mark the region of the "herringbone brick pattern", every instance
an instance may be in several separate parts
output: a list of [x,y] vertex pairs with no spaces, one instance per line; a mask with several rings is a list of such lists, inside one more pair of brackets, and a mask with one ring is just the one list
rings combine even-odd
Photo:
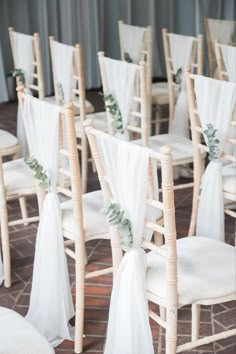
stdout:
[[[11,227],[10,234],[12,269],[13,283],[11,289],[6,289],[3,285],[0,289],[0,305],[11,308],[25,316],[28,307],[31,287],[32,268],[34,257],[34,251],[37,227],[37,223],[26,226]],[[102,354],[106,333],[110,297],[112,284],[112,277],[107,275],[92,279],[90,279],[86,282],[85,297],[85,328],[84,353],[95,354]],[[201,336],[207,335],[231,328],[236,325],[236,302],[230,302],[223,305],[207,306],[202,306],[201,317]],[[178,237],[187,235],[190,218],[192,193],[190,189],[183,191],[179,191],[175,193],[177,227]],[[111,255],[108,241],[92,241],[87,246],[88,262],[87,269],[94,269],[111,264]],[[195,350],[183,352],[186,354],[194,353],[209,354],[236,354],[236,340],[234,336],[214,344],[209,344]],[[191,330],[191,310],[189,306],[179,310],[178,325],[178,340],[179,344],[190,340]],[[3,128],[14,133],[15,129],[16,104],[0,104],[0,129]],[[158,354],[165,354],[164,331],[151,320],[154,343]],[[226,217],[226,238],[228,243],[234,244],[235,230],[235,225],[231,217]],[[66,341],[56,348],[56,353],[67,354],[73,354],[73,342]],[[73,261],[68,260],[71,286],[73,294],[75,286],[75,274]],[[19,207],[17,202],[13,202],[9,204],[9,214],[11,220],[19,213]],[[98,188],[98,182],[95,174],[91,172],[89,178],[89,190],[94,190]],[[37,213],[36,202],[34,198],[27,201],[30,215]],[[92,98],[95,97],[95,93],[91,93]]]

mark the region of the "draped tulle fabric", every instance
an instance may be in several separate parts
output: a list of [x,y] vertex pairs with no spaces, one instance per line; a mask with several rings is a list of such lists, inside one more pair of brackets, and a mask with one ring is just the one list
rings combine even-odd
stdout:
[[121,28],[122,34],[121,32],[124,51],[124,52],[128,53],[133,63],[138,64],[141,60],[145,60],[144,59],[142,51],[144,48],[144,44],[145,34],[146,28],[134,26],[123,24]]
[[112,94],[116,100],[118,104],[121,113],[123,125],[124,131],[128,124],[129,120],[129,116],[132,105],[132,97],[134,93],[136,80],[137,65],[115,60],[105,57],[104,60],[107,82],[107,93]]
[[170,50],[170,54],[172,59],[172,63],[174,74],[177,74],[178,70],[182,69],[180,74],[181,82],[179,95],[177,99],[175,107],[173,120],[173,124],[171,128],[171,133],[176,135],[183,136],[189,138],[189,120],[188,103],[186,89],[185,71],[187,67],[189,67],[190,63],[194,37],[185,36],[171,33],[169,34]]
[[52,41],[51,45],[53,65],[53,73],[56,86],[61,85],[63,91],[64,97],[64,101],[65,103],[73,100],[74,96],[72,90],[75,86],[76,81],[73,78],[73,62],[75,50],[73,46],[66,45],[55,41]]
[[[15,68],[23,70],[25,81],[26,92],[30,94],[29,85],[33,84],[33,78],[31,74],[34,72],[34,68],[33,64],[34,60],[33,47],[33,36],[23,34],[17,32],[13,32],[13,38],[14,56]],[[20,146],[20,157],[24,157],[28,152],[28,148],[23,121],[21,110],[18,106],[17,115],[17,136]]]
[[214,42],[215,40],[219,40],[219,42],[227,45],[233,36],[235,29],[235,23],[232,21],[224,20],[212,19],[208,18],[208,24],[210,36],[213,47],[214,47]]
[[[148,212],[148,218],[153,221],[157,218],[157,214],[153,213],[150,215],[146,207],[146,202],[148,183],[148,175],[149,149],[141,147],[121,141],[110,136],[104,134],[98,137],[98,143],[107,176],[112,193],[114,201],[121,205],[121,209],[126,211],[132,226],[133,242],[133,246],[124,256],[119,267],[117,275],[115,279],[112,293],[108,324],[107,339],[104,354],[153,354],[152,337],[149,322],[145,275],[146,273],[146,255],[140,246],[143,236],[150,240],[151,232],[144,232],[144,221]],[[157,180],[155,180],[156,188],[157,190]]]
[[71,334],[71,329],[68,321],[74,314],[73,302],[69,284],[69,280],[66,257],[65,257],[62,231],[60,203],[56,191],[56,187],[58,175],[58,157],[59,135],[59,119],[60,111],[59,107],[37,100],[32,97],[26,95],[24,104],[23,117],[31,155],[34,156],[45,169],[50,179],[50,186],[44,202],[39,224],[36,244],[32,286],[29,309],[26,318],[29,321],[47,338],[54,347],[65,339],[72,339]]
[[[207,128],[207,124],[211,123],[217,131],[217,137],[220,142],[220,155],[223,151],[235,102],[235,86],[234,84],[201,76],[194,76],[194,83],[197,104],[202,128],[205,130]],[[202,187],[197,218],[197,227],[196,231],[197,235],[210,237],[219,240],[224,241],[224,205],[222,183],[222,163],[220,158],[210,162],[207,167],[202,180]],[[205,136],[206,144],[207,140]]]

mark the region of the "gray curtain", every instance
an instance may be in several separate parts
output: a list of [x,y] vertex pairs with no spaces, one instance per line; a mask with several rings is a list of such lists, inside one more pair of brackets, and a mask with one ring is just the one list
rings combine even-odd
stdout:
[[84,55],[86,88],[96,88],[101,86],[97,57],[97,52],[103,49],[108,56],[119,59],[120,55],[119,51],[118,30],[117,22],[120,18],[126,23],[141,26],[151,25],[153,30],[153,77],[166,77],[162,44],[161,28],[165,27],[170,31],[182,34],[195,35],[200,33],[204,34],[203,17],[208,16],[214,18],[236,20],[236,0],[230,0],[0,0],[0,102],[7,101],[6,76],[13,67],[8,32],[8,27],[13,26],[16,31],[29,34],[36,32],[40,33],[44,70],[46,95],[52,94],[52,86],[51,67],[48,40],[48,35],[54,35],[56,39],[66,44],[73,45],[79,42],[83,47]]

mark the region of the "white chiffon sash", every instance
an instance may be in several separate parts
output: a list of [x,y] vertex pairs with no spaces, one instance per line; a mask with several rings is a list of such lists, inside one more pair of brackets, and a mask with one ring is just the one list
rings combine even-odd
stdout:
[[144,41],[146,28],[145,28],[124,24],[123,23],[121,29],[122,33],[122,37],[124,52],[128,53],[133,63],[138,64],[140,60],[143,60],[142,55],[142,51],[144,48]]
[[214,42],[215,40],[219,40],[219,42],[227,45],[233,36],[235,29],[235,25],[233,21],[232,21],[213,19],[208,18],[208,24],[211,41],[213,46],[214,46]]
[[[211,123],[217,131],[217,137],[220,142],[220,146],[219,158],[210,162],[207,167],[202,180],[202,187],[198,210],[196,234],[199,236],[207,236],[224,242],[224,206],[222,180],[222,163],[220,159],[220,156],[224,149],[224,146],[235,102],[235,86],[234,84],[205,77],[196,75],[194,78],[194,83],[196,98],[201,124],[204,131],[207,127],[207,124]],[[206,143],[208,142],[205,136],[204,136]]]
[[221,45],[223,59],[224,61],[225,67],[229,77],[229,81],[232,82],[236,83],[236,47],[227,45]]
[[129,117],[132,104],[132,98],[135,88],[137,65],[115,60],[105,57],[104,60],[107,82],[107,93],[112,95],[116,100],[121,113],[122,118],[123,128],[125,130],[129,122]]
[[[146,255],[140,246],[143,237],[150,239],[152,233],[149,232],[144,235],[144,222],[147,212],[146,203],[148,183],[148,167],[150,150],[146,148],[142,148],[114,138],[104,134],[98,137],[98,143],[107,176],[114,200],[120,204],[122,210],[126,211],[132,226],[133,242],[133,246],[124,256],[119,267],[114,283],[111,298],[106,345],[104,354],[153,354],[152,335],[150,330],[145,278],[146,270]],[[153,213],[151,219],[154,221],[158,215]],[[155,183],[157,186],[157,178]]]
[[[16,32],[13,32],[14,61],[15,68],[23,70],[24,74],[25,82],[25,89],[30,95],[29,85],[33,84],[33,78],[32,73],[34,72],[34,68],[33,64],[34,60],[33,47],[33,36],[20,33]],[[25,132],[24,126],[22,118],[21,110],[18,105],[17,116],[17,135],[18,141],[20,145],[20,157],[26,156],[28,152],[28,147]]]
[[177,74],[178,70],[181,69],[181,83],[180,92],[176,102],[173,120],[173,124],[170,131],[173,134],[189,138],[189,120],[188,103],[186,90],[185,73],[186,68],[188,67],[190,63],[194,37],[185,36],[171,33],[169,34],[170,46],[170,53],[171,55],[174,74]]
[[61,219],[61,213],[59,200],[56,191],[56,187],[58,176],[59,125],[60,109],[59,107],[26,95],[24,104],[23,117],[31,155],[36,158],[46,171],[50,180],[50,186],[44,202],[39,224],[35,252],[32,286],[29,309],[26,317],[48,340],[54,347],[65,339],[71,339],[69,320],[74,314],[73,302],[69,284],[69,278],[66,259],[64,249]]
[[56,85],[56,90],[59,84],[61,86],[63,91],[64,97],[64,103],[71,101],[73,101],[74,97],[72,90],[75,86],[76,81],[73,78],[73,62],[75,50],[73,46],[66,45],[52,40],[51,46],[53,65],[53,72],[54,78]]

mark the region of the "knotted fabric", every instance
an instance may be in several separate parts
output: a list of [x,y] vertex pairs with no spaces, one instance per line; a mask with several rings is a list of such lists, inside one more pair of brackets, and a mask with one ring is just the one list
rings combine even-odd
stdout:
[[186,89],[185,70],[190,64],[193,45],[194,37],[185,36],[171,33],[169,34],[170,50],[170,54],[172,61],[173,71],[176,76],[178,70],[181,80],[180,91],[176,103],[174,111],[173,124],[171,128],[171,133],[177,135],[189,138],[189,121],[188,102]]
[[[115,99],[118,105],[122,118],[123,129],[126,130],[127,126],[129,122],[130,111],[132,106],[132,97],[136,89],[136,74],[138,66],[136,64],[132,64],[112,59],[105,57],[104,60],[107,82],[107,92],[104,94],[111,94]],[[127,132],[125,132],[127,139],[128,137]]]
[[32,286],[29,309],[26,318],[30,322],[44,335],[53,346],[56,346],[65,339],[71,339],[70,328],[68,324],[69,319],[74,315],[74,310],[70,288],[66,257],[65,258],[61,219],[61,212],[59,200],[56,190],[58,175],[59,124],[60,116],[60,108],[26,95],[23,112],[23,116],[29,148],[32,156],[38,160],[39,164],[43,166],[50,180],[50,185],[49,190],[45,198],[38,228],[36,244]]
[[[127,251],[120,264],[114,283],[111,298],[106,345],[104,354],[153,354],[152,337],[150,328],[146,290],[146,254],[140,246],[143,238],[150,240],[152,232],[145,232],[144,227],[144,222],[146,215],[152,221],[156,220],[157,215],[156,210],[150,215],[146,207],[146,203],[148,184],[148,169],[150,150],[117,139],[111,136],[104,134],[97,136],[98,144],[113,197],[113,201],[120,204],[121,210],[125,210],[131,223],[133,239],[133,245],[131,249]],[[155,184],[157,187],[157,175],[155,172]]]
[[[197,218],[197,227],[196,231],[197,235],[210,237],[219,240],[224,241],[224,205],[222,179],[222,164],[220,157],[223,151],[226,138],[235,103],[235,84],[195,75],[194,78],[194,85],[198,110],[203,131],[207,128],[207,124],[211,123],[216,130],[217,128],[217,137],[219,140],[219,149],[218,158],[211,160],[206,169],[202,179],[202,187]],[[204,135],[205,140],[207,144],[207,137]]]
[[[20,33],[16,32],[13,32],[13,45],[14,61],[14,65],[16,69],[20,69],[23,71],[25,80],[25,89],[28,94],[32,93],[29,88],[29,85],[33,84],[33,79],[32,73],[34,72],[34,68],[33,64],[34,60],[33,45],[33,40],[34,42],[33,36]],[[22,117],[21,110],[18,105],[17,118],[17,136],[20,146],[20,157],[27,155],[28,149]]]
[[124,52],[129,54],[130,57],[133,63],[138,64],[142,60],[144,60],[142,51],[144,50],[144,43],[146,28],[128,25],[126,24],[122,24],[121,29],[121,33],[123,45]]
[[[74,99],[74,95],[72,90],[75,86],[76,81],[73,78],[73,64],[75,49],[73,46],[66,45],[52,40],[51,46],[51,50],[53,65],[53,74],[57,92],[60,100],[66,103]],[[61,91],[64,97],[60,96],[59,91]]]

